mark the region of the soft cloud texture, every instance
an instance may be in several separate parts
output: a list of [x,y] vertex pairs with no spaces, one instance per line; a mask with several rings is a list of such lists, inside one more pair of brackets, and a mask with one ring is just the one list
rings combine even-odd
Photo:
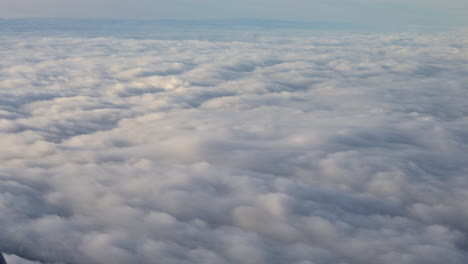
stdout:
[[288,38],[264,37],[259,43],[243,41],[152,40],[67,37],[4,37],[0,39],[2,66],[0,70],[0,245],[10,263],[36,263],[104,264],[109,263],[226,263],[371,264],[467,263],[468,257],[468,165],[468,104],[468,64],[466,31],[431,35],[411,34],[327,34],[319,32],[304,32]]

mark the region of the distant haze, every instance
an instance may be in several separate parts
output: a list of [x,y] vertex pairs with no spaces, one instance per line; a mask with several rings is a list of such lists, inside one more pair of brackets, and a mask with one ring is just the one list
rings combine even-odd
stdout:
[[338,22],[371,25],[382,27],[403,26],[420,26],[445,27],[468,25],[468,8],[465,0],[453,0],[441,1],[429,0],[425,1],[419,0],[301,0],[282,1],[278,0],[240,0],[236,1],[220,0],[175,0],[171,1],[153,0],[92,0],[0,0],[0,18],[37,17],[83,18],[122,18],[155,19],[228,19],[248,18],[286,20]]

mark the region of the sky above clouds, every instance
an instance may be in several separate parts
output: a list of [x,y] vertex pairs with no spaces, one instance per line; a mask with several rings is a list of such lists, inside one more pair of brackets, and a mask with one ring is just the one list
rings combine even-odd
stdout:
[[292,0],[288,1],[276,0],[238,0],[234,1],[226,0],[175,0],[171,1],[151,0],[94,0],[0,0],[0,17],[6,18],[17,17],[46,17],[103,18],[164,19],[201,19],[250,18],[284,20],[317,21],[327,21],[342,22],[386,27],[406,25],[419,26],[442,26],[467,25],[468,19],[468,8],[465,0],[455,0],[441,1],[431,0],[427,1],[417,0],[320,0]]

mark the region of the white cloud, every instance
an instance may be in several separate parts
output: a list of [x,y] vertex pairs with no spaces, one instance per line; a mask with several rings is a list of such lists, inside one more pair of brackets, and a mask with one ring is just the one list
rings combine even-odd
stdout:
[[23,259],[17,256],[13,255],[7,255],[5,258],[6,261],[10,264],[40,264],[40,262],[34,261],[29,261],[25,259]]
[[[360,34],[296,36],[287,41],[272,37],[261,43],[240,42],[141,40],[106,38],[37,38],[27,43],[22,37],[1,39],[0,100],[0,213],[0,247],[5,253],[44,263],[156,263],[332,263],[466,263],[468,231],[467,126],[467,44],[462,31],[437,35],[397,34],[392,35]],[[26,263],[11,255],[6,255],[9,263]]]

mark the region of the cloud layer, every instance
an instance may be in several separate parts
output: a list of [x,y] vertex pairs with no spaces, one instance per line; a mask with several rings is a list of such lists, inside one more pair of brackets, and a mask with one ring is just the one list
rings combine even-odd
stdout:
[[116,263],[204,263],[208,264],[249,263],[345,264],[466,263],[468,259],[468,104],[468,43],[464,32],[433,35],[407,34],[345,34],[338,36],[315,32],[289,38],[266,38],[257,43],[178,40],[141,40],[106,38],[0,38],[2,65],[0,72],[0,246],[12,263],[28,263],[15,256],[43,263],[97,264]]

